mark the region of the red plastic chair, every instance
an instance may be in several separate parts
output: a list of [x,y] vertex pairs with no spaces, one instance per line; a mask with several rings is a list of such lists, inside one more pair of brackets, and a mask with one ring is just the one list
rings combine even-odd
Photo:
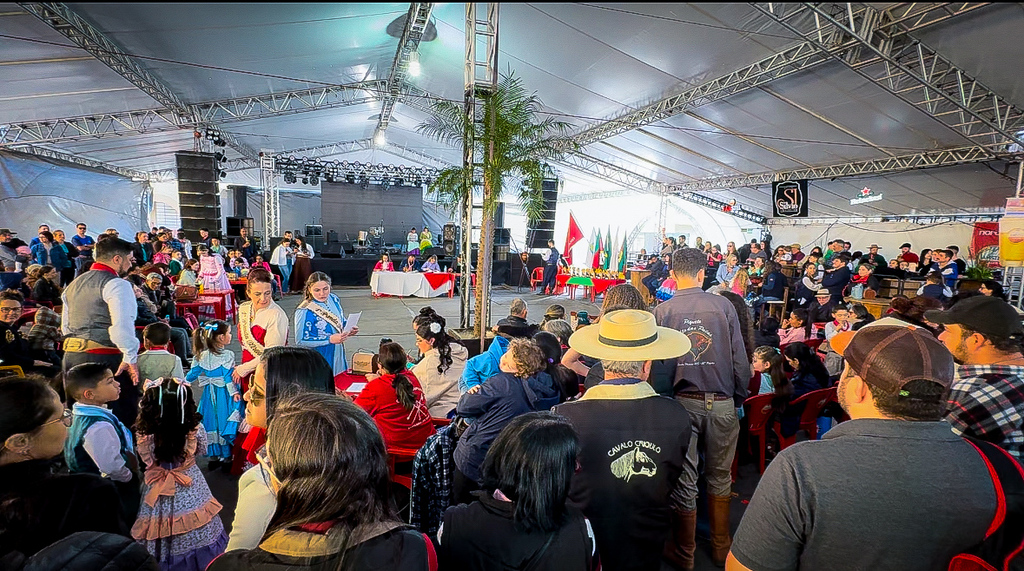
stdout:
[[748,395],[751,397],[756,396],[760,389],[761,383],[761,379],[762,373],[757,372],[755,371],[752,376],[748,383]]
[[766,454],[768,442],[768,431],[772,430],[779,434],[775,429],[773,420],[775,411],[773,401],[777,396],[773,393],[767,393],[746,399],[744,405],[748,422],[748,451],[753,455],[753,442],[755,438],[759,439],[759,449],[758,454],[759,462],[758,466],[760,475],[764,473],[766,462]]
[[[836,387],[830,387],[809,392],[790,402],[789,408],[796,409],[803,406],[797,431],[803,430],[807,433],[809,440],[817,440],[817,420],[821,415],[823,409],[832,401],[837,400]],[[784,449],[796,442],[796,433],[784,438],[780,433],[780,448]]]
[[535,290],[543,281],[543,277],[544,267],[537,267],[532,271],[530,281],[531,286],[531,290]]
[[396,464],[405,463],[411,463],[419,449],[397,448],[388,448],[388,466],[392,481],[393,482],[411,490],[411,471],[407,474],[396,474],[395,468]]
[[804,341],[804,343],[813,350],[817,350],[822,345],[825,340],[818,338],[813,339],[809,339]]
[[432,417],[432,423],[436,430],[437,429],[446,426],[450,425],[452,419],[448,418],[440,418]]

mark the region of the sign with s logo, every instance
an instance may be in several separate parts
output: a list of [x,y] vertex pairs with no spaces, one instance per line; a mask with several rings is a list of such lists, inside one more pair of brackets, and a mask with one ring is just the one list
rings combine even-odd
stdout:
[[794,181],[777,181],[772,183],[772,208],[774,217],[808,217],[808,193],[807,180],[796,180]]

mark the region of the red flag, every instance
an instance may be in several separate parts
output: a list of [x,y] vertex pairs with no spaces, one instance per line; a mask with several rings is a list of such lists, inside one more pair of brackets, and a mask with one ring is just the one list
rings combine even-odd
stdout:
[[567,264],[572,265],[572,256],[571,249],[573,246],[584,238],[584,234],[576,222],[572,213],[570,212],[569,228],[566,237],[565,246],[562,253],[565,259]]

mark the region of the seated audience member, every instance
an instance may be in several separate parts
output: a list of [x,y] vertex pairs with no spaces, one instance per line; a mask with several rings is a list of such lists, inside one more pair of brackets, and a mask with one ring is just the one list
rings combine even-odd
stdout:
[[[985,538],[996,513],[996,500],[988,468],[978,452],[941,421],[954,377],[954,362],[949,352],[926,331],[876,324],[836,337],[834,347],[847,361],[838,387],[839,403],[853,420],[836,425],[821,439],[783,449],[766,469],[739,525],[725,569],[732,571],[767,569],[893,570],[916,571],[947,569],[953,556],[971,550]],[[1000,565],[1010,553],[998,553]],[[899,477],[892,477],[894,466],[898,466]]]
[[442,270],[438,263],[437,255],[431,255],[426,262],[424,262],[420,268],[420,272],[436,273],[440,273]]
[[[650,271],[649,275],[640,281],[648,289],[652,298],[663,281],[668,277],[668,271],[667,262],[663,260],[661,256],[653,255],[650,258],[646,269]],[[721,273],[722,265],[719,270]],[[666,255],[666,259],[670,256]]]
[[948,302],[953,296],[953,291],[944,284],[942,275],[937,271],[931,271],[925,278],[925,284],[918,288],[916,295],[928,297],[936,299],[944,304]]
[[1021,352],[1024,329],[1015,308],[1001,299],[988,296],[977,296],[961,301],[945,311],[932,310],[925,313],[925,320],[944,326],[938,338],[950,351],[958,364],[956,380],[948,400],[945,417],[956,434],[990,442],[1003,448],[1020,462],[1024,462],[1024,427],[1020,420],[1024,415],[1024,357]]
[[[153,323],[162,322],[156,315],[157,308],[146,295],[142,287],[135,285],[133,289],[136,297],[136,306],[137,314],[135,322],[135,327],[145,327]],[[175,355],[185,363],[190,356],[190,338],[188,330],[184,328],[171,326],[171,342],[174,348]],[[134,283],[133,279],[138,276],[129,276],[128,280]]]
[[851,326],[851,330],[856,331],[866,325],[875,321],[875,317],[871,314],[865,306],[859,303],[852,303],[849,308],[849,319]]
[[419,270],[415,255],[411,254],[407,256],[407,260],[403,263],[401,267],[401,271],[406,273],[415,272]]
[[381,259],[374,265],[373,271],[394,271],[394,267],[392,263],[388,254],[382,254]]
[[790,314],[785,327],[779,330],[779,345],[805,341],[808,337],[808,333],[809,325],[807,311],[802,309],[794,309]]
[[867,290],[871,290],[877,294],[880,288],[879,279],[873,275],[874,270],[874,266],[866,263],[861,263],[857,268],[856,274],[852,276],[846,290],[852,295],[853,288],[856,286],[862,286],[862,294]]
[[510,304],[508,316],[499,320],[496,326],[505,328],[512,337],[528,338],[538,331],[539,327],[535,324],[529,324],[527,320],[528,310],[527,302],[520,298],[514,298]]
[[379,351],[380,375],[368,374],[366,385],[355,399],[355,403],[367,411],[374,420],[384,438],[387,449],[417,450],[434,431],[430,413],[419,382],[413,374],[405,369],[409,359],[400,344],[391,342],[382,344]]
[[832,309],[841,303],[841,299],[837,301],[833,299],[828,290],[823,288],[817,292],[814,300],[807,309],[808,318],[811,324],[829,322],[832,318]]
[[58,284],[60,277],[58,270],[51,266],[47,265],[41,267],[38,272],[39,276],[34,283],[32,291],[32,299],[38,304],[49,303],[58,307],[61,303],[61,290]]
[[953,259],[954,254],[953,250],[947,249],[937,249],[932,251],[933,262],[930,270],[937,271],[942,275],[945,285],[951,290],[955,291],[958,278],[961,273],[958,266]]
[[790,257],[790,262],[794,264],[798,264],[802,262],[806,256],[801,250],[802,245],[798,243],[794,243],[789,247]]
[[591,527],[579,509],[567,505],[569,490],[576,469],[579,450],[579,439],[570,423],[563,417],[547,412],[531,412],[513,419],[501,432],[489,450],[484,462],[482,492],[475,492],[476,502],[448,507],[438,533],[439,563],[443,568],[470,571],[488,571],[505,568],[555,569],[585,571],[591,570],[596,548]]
[[1007,296],[1001,283],[995,280],[985,280],[979,288],[978,290],[982,295],[995,297],[1006,301]]
[[831,260],[832,267],[824,272],[821,282],[822,288],[828,290],[834,302],[842,302],[843,294],[852,277],[852,272],[848,265],[852,259],[849,253],[842,252],[835,255]]
[[738,259],[735,254],[731,254],[725,258],[725,263],[720,265],[719,266],[715,276],[717,283],[726,286],[730,285],[738,270],[739,270]]
[[[660,397],[648,382],[652,361],[675,358],[690,351],[690,342],[684,334],[670,328],[657,326],[653,315],[646,311],[620,310],[603,315],[599,323],[578,330],[569,341],[575,351],[601,360],[604,379],[577,400],[558,405],[553,411],[569,419],[580,438],[579,468],[572,481],[570,503],[582,509],[592,524],[603,568],[612,571],[623,569],[660,570],[663,550],[677,566],[692,568],[695,546],[696,511],[682,509],[680,477],[691,436],[691,419],[685,407],[675,399]],[[605,341],[614,339],[627,342],[610,344]]]
[[110,481],[93,474],[62,474],[60,459],[72,418],[57,394],[43,379],[25,378],[5,378],[0,381],[0,440],[3,444],[0,454],[0,502],[5,507],[0,512],[0,562],[15,552],[28,557],[57,541],[81,531],[102,532],[128,536],[128,528],[118,507],[118,492]]
[[176,284],[180,286],[197,286],[197,276],[199,269],[199,261],[196,259],[189,259],[184,263],[183,270],[178,275]]
[[851,328],[849,309],[844,305],[837,305],[832,308],[832,320],[826,323],[825,328],[825,339],[830,341],[836,334],[845,331],[849,331]]
[[559,402],[560,392],[553,380],[545,371],[543,353],[535,343],[526,339],[513,339],[499,361],[499,373],[487,379],[485,383],[473,387],[461,397],[456,410],[459,415],[476,419],[465,429],[453,452],[455,471],[453,479],[453,500],[457,503],[467,503],[472,500],[470,493],[481,488],[481,467],[489,447],[505,425],[516,416],[535,410],[547,410]]
[[141,286],[142,290],[156,308],[155,315],[159,318],[167,318],[176,317],[175,308],[172,294],[169,286],[165,286],[163,282],[163,275],[155,271],[147,274],[145,281]]
[[[311,348],[278,346],[269,348],[261,355],[245,394],[245,419],[251,426],[265,430],[275,418],[282,402],[289,397],[306,393],[323,393],[332,396],[336,391],[331,366],[321,354]],[[267,531],[279,503],[271,486],[271,473],[260,463],[245,471],[238,482],[238,500],[226,550],[256,549]],[[360,410],[361,415],[379,440],[379,432],[369,417]],[[316,460],[328,462],[323,457]]]
[[488,379],[500,372],[499,365],[501,359],[507,350],[512,337],[506,332],[505,328],[499,327],[497,333],[486,350],[480,354],[468,359],[458,384],[460,394],[464,394],[472,388],[481,384]]
[[811,305],[815,297],[822,287],[818,278],[819,271],[817,266],[813,261],[809,261],[803,264],[803,274],[801,278],[797,283],[794,296],[794,300],[796,307],[805,309]]
[[241,252],[235,251],[233,255],[230,257],[229,266],[231,270],[235,272],[239,272],[244,269],[249,269],[250,267],[249,261],[241,255]]
[[468,355],[468,349],[449,336],[446,330],[446,320],[429,306],[421,309],[419,315],[413,319],[413,327],[416,337],[416,346],[422,358],[412,369],[412,373],[419,381],[431,416],[435,418],[446,418],[455,409],[460,397],[459,380],[466,366]]
[[568,321],[561,319],[557,319],[545,322],[542,326],[541,329],[555,335],[559,342],[562,349],[563,357],[568,347],[568,341],[573,332],[572,328]]
[[559,402],[563,402],[579,395],[579,379],[576,373],[561,364],[562,349],[557,337],[548,332],[540,331],[534,335],[532,339],[540,348],[543,353],[545,361],[545,370],[553,379],[561,394]]
[[755,349],[752,364],[753,372],[761,374],[760,385],[758,395],[771,393],[776,395],[779,399],[772,399],[777,410],[781,410],[793,397],[794,388],[786,374],[784,368],[785,359],[776,347],[760,346]]
[[305,393],[283,400],[277,407],[259,467],[274,488],[281,507],[272,513],[265,539],[246,549],[229,551],[211,563],[207,571],[227,571],[261,569],[330,569],[420,571],[434,568],[430,563],[436,557],[429,538],[403,525],[391,502],[387,453],[384,442],[372,419],[359,407],[342,396]]
[[140,379],[145,380],[156,380],[162,378],[171,378],[184,379],[184,374],[181,359],[168,351],[171,335],[171,327],[163,322],[155,322],[146,326],[143,332],[143,344],[146,351],[139,354],[138,363]]
[[74,400],[72,411],[73,417],[68,436],[64,446],[64,458],[71,473],[84,473],[101,475],[113,481],[121,498],[119,505],[126,521],[135,521],[141,498],[139,467],[131,431],[107,408],[106,404],[117,400],[120,392],[120,384],[106,365],[97,363],[83,363],[73,367],[65,374],[65,388],[69,401]]
[[754,332],[754,347],[766,346],[778,348],[781,342],[779,333],[780,323],[777,318],[770,316],[765,316],[762,319],[758,328]]
[[759,317],[764,304],[770,301],[782,301],[788,286],[788,280],[785,275],[781,272],[781,267],[779,263],[770,260],[765,267],[765,276],[760,295],[751,305],[755,317]]
[[566,312],[564,306],[557,304],[552,304],[547,307],[543,318],[539,326],[542,327],[547,323],[553,320],[564,320]]
[[912,245],[909,243],[903,243],[900,247],[900,253],[895,258],[901,262],[916,263],[920,262],[918,255],[911,251]]
[[912,299],[908,299],[904,297],[898,298],[894,298],[890,305],[893,311],[889,316],[912,325],[923,328],[934,334],[938,334],[936,328],[925,321],[924,315],[926,311],[942,309],[943,305],[939,300],[925,296],[918,296]]
[[811,391],[826,388],[829,384],[829,374],[824,364],[811,348],[800,342],[789,344],[783,352],[786,361],[793,373],[791,379],[794,389],[793,399]]
[[36,353],[32,351],[22,338],[19,330],[15,328],[16,322],[20,319],[23,309],[22,305],[24,300],[19,292],[11,290],[0,291],[0,360],[0,364],[20,366],[24,373],[37,373],[47,377],[51,377],[58,373],[59,369],[52,363],[34,357]]

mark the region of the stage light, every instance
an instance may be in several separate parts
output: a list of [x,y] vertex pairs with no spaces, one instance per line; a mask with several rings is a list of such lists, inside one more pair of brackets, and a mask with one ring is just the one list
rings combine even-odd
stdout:
[[290,172],[285,172],[283,177],[286,184],[294,184],[296,181],[296,177],[294,173]]
[[378,131],[373,138],[373,142],[374,146],[381,147],[385,146],[387,144],[386,135],[384,131]]
[[350,184],[355,184],[356,180],[355,176],[351,174],[347,174],[345,178],[346,182]]
[[222,170],[220,171],[219,172],[219,177],[222,179],[226,178],[226,171]]
[[304,185],[308,185],[309,183],[309,179],[306,177],[305,176],[302,180],[302,184]]
[[395,179],[395,185],[398,186],[404,186],[405,184],[405,182],[403,178],[400,177]]
[[226,157],[224,153],[219,151],[215,153],[215,159],[219,162],[226,162]]
[[421,68],[418,51],[413,51],[410,55],[408,70],[409,74],[414,77],[420,76],[421,72]]
[[320,182],[319,177],[317,174],[311,174],[309,178],[309,184],[315,186],[319,185]]

